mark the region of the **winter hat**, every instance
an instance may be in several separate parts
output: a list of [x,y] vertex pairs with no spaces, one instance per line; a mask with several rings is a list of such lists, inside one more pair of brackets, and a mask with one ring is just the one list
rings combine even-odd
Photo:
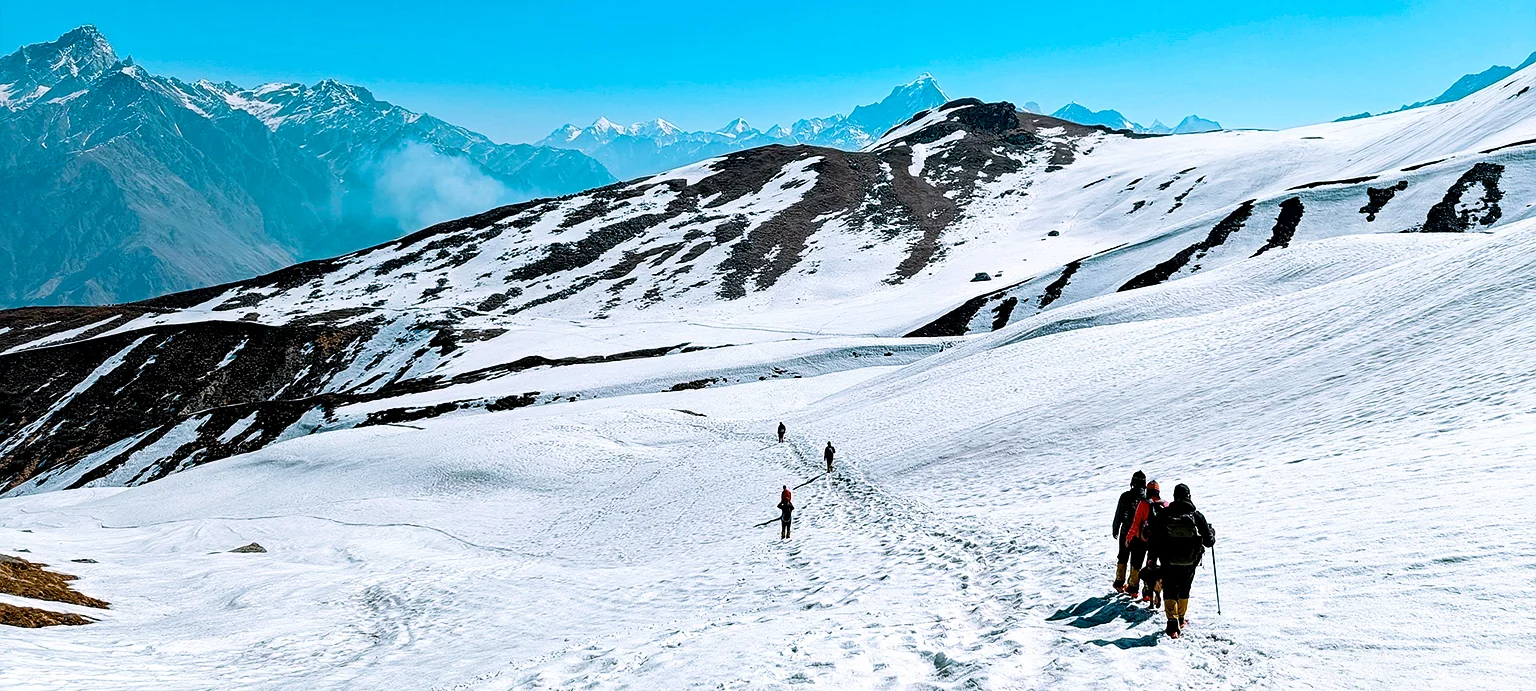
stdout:
[[1192,501],[1192,498],[1190,489],[1187,485],[1180,483],[1174,487],[1174,494],[1175,500],[1180,501],[1188,502]]
[[1160,497],[1160,490],[1158,482],[1156,480],[1149,482],[1146,488],[1147,492],[1150,497]]
[[1141,488],[1145,486],[1145,473],[1139,470],[1133,473],[1132,482],[1132,487]]

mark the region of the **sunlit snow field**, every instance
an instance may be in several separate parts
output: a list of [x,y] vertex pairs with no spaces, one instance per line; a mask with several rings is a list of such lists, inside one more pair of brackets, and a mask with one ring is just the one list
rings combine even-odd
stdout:
[[[0,548],[81,576],[76,589],[113,603],[97,624],[38,630],[0,629],[0,684],[8,688],[194,689],[253,688],[821,688],[1519,688],[1536,673],[1536,640],[1522,596],[1536,588],[1536,526],[1527,507],[1536,490],[1536,321],[1536,221],[1477,237],[1367,236],[1327,240],[1150,289],[1086,300],[916,361],[713,389],[639,395],[319,434],[190,470],[138,488],[55,491],[0,500]],[[1184,481],[1217,531],[1223,613],[1216,614],[1209,558],[1196,579],[1186,638],[1161,638],[1162,615],[1099,602],[1113,577],[1112,506],[1135,468],[1168,486]],[[772,519],[779,486],[816,478],[827,440],[839,446],[839,472],[796,490],[796,535],[780,542]],[[1028,338],[1069,316],[1079,328]],[[772,441],[779,419],[790,426],[790,443]],[[226,553],[255,540],[267,554]]]

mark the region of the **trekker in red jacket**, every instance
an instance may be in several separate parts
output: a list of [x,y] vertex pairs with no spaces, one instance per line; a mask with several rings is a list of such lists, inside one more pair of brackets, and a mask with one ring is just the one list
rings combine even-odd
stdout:
[[1151,548],[1148,523],[1168,504],[1160,499],[1160,489],[1156,480],[1148,483],[1146,490],[1147,498],[1139,502],[1127,533],[1127,539],[1130,545],[1129,576],[1126,591],[1132,598],[1136,597],[1139,580],[1144,587],[1140,600],[1158,606],[1156,601],[1161,599],[1161,590],[1157,568],[1157,555]]
[[781,539],[789,539],[791,530],[792,514],[794,507],[791,501],[791,492],[786,484],[781,491],[781,500],[777,507],[781,512]]

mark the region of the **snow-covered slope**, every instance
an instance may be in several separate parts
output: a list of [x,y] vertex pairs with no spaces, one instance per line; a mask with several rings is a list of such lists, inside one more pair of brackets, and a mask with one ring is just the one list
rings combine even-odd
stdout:
[[[894,346],[901,335],[942,340],[999,329],[1036,314],[1118,291],[1154,286],[1335,236],[1406,232],[1485,232],[1532,215],[1536,127],[1529,69],[1460,102],[1371,119],[1274,132],[1218,132],[1182,137],[1133,137],[965,99],[916,116],[862,152],[775,146],[739,152],[652,177],[579,195],[506,207],[431,228],[383,246],[237,283],[141,304],[86,310],[26,310],[0,315],[0,358],[11,370],[3,468],[6,486],[38,488],[142,482],[300,433],[683,386],[710,386],[847,369],[824,362],[863,354],[906,359],[925,353]],[[1384,262],[1367,255],[1318,257],[1337,276]],[[219,441],[222,431],[253,414],[261,421],[252,431]],[[52,436],[27,425],[44,417],[75,432]],[[592,373],[575,380],[538,374],[550,366]],[[97,375],[105,384],[70,396],[71,385]],[[1213,309],[1229,304],[1212,292],[1194,300]],[[729,367],[697,354],[703,349],[728,354]],[[791,347],[759,351],[761,344],[789,340]]]
[[[1520,601],[1536,558],[1523,548],[1536,534],[1519,509],[1536,486],[1527,468],[1536,332],[1523,316],[1536,306],[1526,278],[1536,267],[1536,221],[1520,221],[1492,236],[1356,238],[1322,241],[1353,257],[1377,257],[1379,268],[1344,278],[1303,252],[1278,253],[1257,273],[1226,269],[1200,277],[1207,287],[1249,296],[1219,310],[1186,317],[1161,288],[1087,300],[1079,307],[1116,303],[1152,316],[1142,321],[1023,339],[1048,313],[905,368],[876,367],[820,377],[632,396],[310,436],[127,490],[87,489],[0,500],[0,533],[35,559],[69,564],[81,589],[114,603],[98,624],[63,632],[0,631],[7,677],[96,688],[387,688],[406,675],[424,686],[480,689],[831,685],[840,688],[1105,688],[1159,682],[1191,688],[1386,688],[1409,684],[1496,689],[1536,671]],[[1106,599],[1112,559],[1105,527],[1115,496],[1133,467],[1193,487],[1195,500],[1216,526],[1224,612],[1215,614],[1208,562],[1196,582],[1189,635],[1175,643],[1159,636],[1161,616]],[[778,486],[816,478],[822,441],[839,444],[839,474],[798,488],[796,539],[781,543],[755,524],[770,518]],[[771,426],[787,419],[792,441],[773,444]],[[224,552],[254,540],[269,550],[260,556]],[[1303,291],[1285,287],[1297,274],[1319,279]]]

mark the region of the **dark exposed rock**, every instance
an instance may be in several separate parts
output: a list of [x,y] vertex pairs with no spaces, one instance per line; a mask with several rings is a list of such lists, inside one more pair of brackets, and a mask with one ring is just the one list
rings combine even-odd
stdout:
[[1373,180],[1378,176],[1364,176],[1354,178],[1320,181],[1303,184],[1287,189],[1291,191],[1317,188],[1325,186],[1356,184]]
[[498,398],[486,405],[485,409],[489,412],[497,412],[516,409],[533,405],[536,401],[539,392],[530,392],[519,395],[507,396]]
[[[1018,303],[1018,298],[1014,296],[1010,296],[1001,301],[998,306],[994,308],[994,317],[991,328],[995,331],[1002,328],[1008,324],[1014,310]],[[886,353],[887,357],[892,353]]]
[[1448,159],[1443,158],[1404,167],[1401,170],[1405,172],[1409,172],[1414,171],[1443,162]]
[[1065,265],[1061,273],[1056,280],[1047,285],[1039,300],[1039,308],[1043,310],[1061,297],[1064,290],[1077,270],[1081,267],[1083,260],[1079,259]]
[[1210,250],[1220,246],[1234,233],[1241,229],[1251,214],[1255,200],[1249,200],[1244,202],[1214,227],[1205,239],[1182,250],[1169,259],[1135,277],[1117,290],[1124,291],[1160,284],[1188,265],[1191,260],[1203,256]]
[[1408,186],[1408,180],[1400,180],[1397,184],[1382,188],[1367,188],[1368,203],[1360,208],[1359,212],[1366,215],[1367,222],[1373,222],[1376,216],[1399,191],[1405,190]]
[[1251,256],[1256,257],[1271,249],[1288,247],[1304,214],[1304,205],[1299,197],[1292,197],[1282,201],[1279,206],[1280,212],[1271,233],[1271,237]]
[[[1485,154],[1493,153],[1501,150],[1518,147],[1532,145],[1536,145],[1536,139],[1528,139],[1505,144],[1481,151],[1480,153]],[[1406,168],[1403,170],[1410,170]]]
[[676,384],[665,390],[669,392],[702,389],[718,381],[716,378],[704,378],[693,380]]
[[982,295],[971,299],[937,319],[905,335],[907,337],[939,337],[964,335],[969,329],[969,325],[979,311],[988,301],[988,295]]
[[[1485,162],[1479,162],[1463,174],[1447,191],[1442,200],[1430,208],[1420,232],[1442,232],[1461,233],[1471,231],[1476,225],[1491,226],[1501,218],[1502,212],[1499,203],[1503,196],[1499,183],[1504,171],[1504,165]],[[1464,195],[1475,185],[1479,185],[1484,189],[1475,206],[1460,209]]]
[[268,551],[262,546],[255,542],[253,542],[246,545],[229,550],[230,553],[265,553]]

